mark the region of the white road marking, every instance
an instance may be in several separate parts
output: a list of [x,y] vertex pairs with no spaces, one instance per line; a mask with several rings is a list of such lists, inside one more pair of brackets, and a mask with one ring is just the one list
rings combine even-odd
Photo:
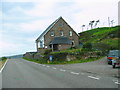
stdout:
[[120,84],[119,82],[115,82],[115,84]]
[[6,61],[2,67],[0,71],[0,74],[2,72],[8,61],[7,59]]
[[71,72],[69,73],[78,75],[80,74],[75,72]]
[[33,64],[37,64],[39,63],[35,63]]
[[87,77],[98,80],[101,78],[90,76]]
[[116,84],[120,84],[118,81],[119,80],[113,79],[113,82]]
[[47,66],[45,67],[49,67],[51,66]]
[[41,66],[45,66],[47,65],[43,65]]
[[58,69],[54,67],[53,67],[53,69]]
[[65,71],[67,70],[60,69],[60,71],[66,72]]

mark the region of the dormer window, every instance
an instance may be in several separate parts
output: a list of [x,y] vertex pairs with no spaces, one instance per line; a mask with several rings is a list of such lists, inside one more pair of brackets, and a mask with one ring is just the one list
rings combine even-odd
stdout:
[[62,30],[60,30],[60,36],[64,36],[64,34]]
[[69,35],[72,36],[72,31],[71,32],[70,30]]
[[52,30],[50,33],[51,36],[54,36],[54,32]]

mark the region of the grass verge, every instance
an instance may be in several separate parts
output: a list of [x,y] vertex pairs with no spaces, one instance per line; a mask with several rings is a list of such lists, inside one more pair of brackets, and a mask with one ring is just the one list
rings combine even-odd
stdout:
[[6,61],[7,60],[1,60],[0,63],[0,69],[1,69]]
[[99,60],[105,56],[101,56],[101,57],[92,58],[84,59],[78,59],[80,60],[76,59],[78,60],[66,61],[55,61],[51,62],[47,63],[49,62],[44,62],[39,60],[35,60],[29,59],[23,57],[24,60],[26,60],[38,63],[43,64],[69,64],[82,63],[90,62]]

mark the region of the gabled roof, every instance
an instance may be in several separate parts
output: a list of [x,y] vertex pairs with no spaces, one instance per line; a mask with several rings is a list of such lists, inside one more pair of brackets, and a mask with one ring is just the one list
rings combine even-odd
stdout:
[[49,31],[57,22],[58,20],[62,18],[63,17],[60,17],[56,20],[44,31],[36,40],[37,41]]
[[52,44],[72,44],[72,41],[70,40],[66,37],[54,37],[54,39],[49,43]]
[[[40,38],[44,36],[56,23],[61,19],[63,19],[66,24],[71,28],[70,25],[68,25],[66,21],[61,17],[60,17],[52,23],[40,36],[36,39],[36,42],[38,42]],[[77,36],[79,36],[76,32],[72,29]]]

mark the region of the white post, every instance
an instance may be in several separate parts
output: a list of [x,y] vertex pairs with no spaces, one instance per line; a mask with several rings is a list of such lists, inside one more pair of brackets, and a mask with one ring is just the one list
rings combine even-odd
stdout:
[[110,17],[108,17],[108,24],[110,28]]
[[53,50],[53,43],[52,45],[52,52]]
[[36,46],[38,52],[38,42],[36,40]]

